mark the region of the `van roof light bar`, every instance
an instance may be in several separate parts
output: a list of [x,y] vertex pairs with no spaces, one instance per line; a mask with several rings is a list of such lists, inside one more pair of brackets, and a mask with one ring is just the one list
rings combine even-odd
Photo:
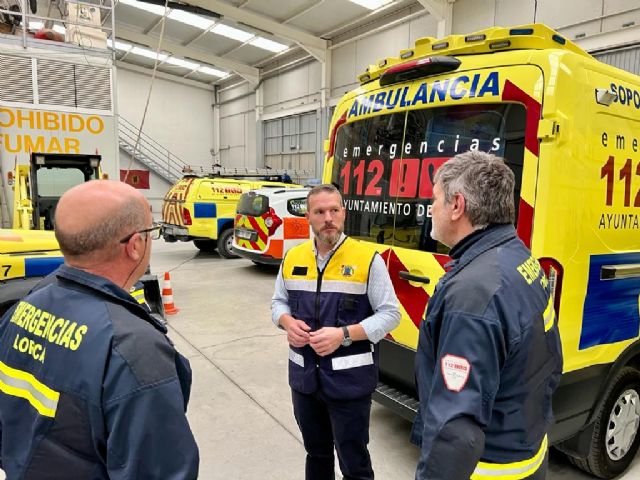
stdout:
[[577,45],[543,24],[529,24],[511,27],[493,27],[464,35],[451,35],[438,39],[431,37],[425,37],[416,40],[412,48],[401,50],[398,56],[384,58],[372,65],[358,77],[361,84],[365,84],[377,80],[383,76],[385,72],[409,59],[423,59],[435,55],[457,57],[462,55],[496,53],[511,50],[527,50],[560,49],[588,57],[592,57]]

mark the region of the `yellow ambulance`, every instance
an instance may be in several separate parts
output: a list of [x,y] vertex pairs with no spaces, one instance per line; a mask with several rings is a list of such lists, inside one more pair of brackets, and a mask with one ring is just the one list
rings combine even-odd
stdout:
[[413,362],[419,325],[431,295],[449,259],[447,248],[430,237],[433,173],[451,156],[471,149],[486,151],[504,157],[516,176],[516,226],[519,237],[529,246],[549,277],[563,345],[564,375],[554,400],[555,422],[550,439],[579,467],[601,478],[611,478],[624,471],[638,451],[640,412],[640,77],[598,62],[579,47],[544,25],[534,24],[508,28],[492,28],[466,35],[418,39],[413,47],[369,67],[359,78],[361,86],[344,96],[335,109],[326,150],[324,181],[339,186],[347,212],[345,231],[349,236],[376,244],[387,264],[403,313],[401,324],[380,344],[380,382],[374,398],[412,420],[416,410]]
[[26,294],[44,277],[56,269],[63,263],[63,258],[53,232],[49,231],[0,229],[0,316]]
[[[164,198],[162,213],[163,231],[164,240],[168,242],[183,241],[193,241],[195,246],[202,251],[211,252],[216,251],[224,258],[234,258],[238,256],[232,251],[236,208],[241,195],[251,190],[261,188],[300,188],[300,185],[278,181],[228,177],[215,175],[202,177],[195,175],[187,174],[168,191]],[[278,175],[273,179],[281,179]]]

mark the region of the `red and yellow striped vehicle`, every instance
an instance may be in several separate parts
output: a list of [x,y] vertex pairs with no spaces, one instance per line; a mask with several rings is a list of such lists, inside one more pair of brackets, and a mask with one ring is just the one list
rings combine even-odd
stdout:
[[302,188],[296,189],[276,189],[271,188],[255,190],[243,194],[239,201],[235,218],[233,248],[234,252],[241,256],[248,258],[258,264],[279,264],[288,250],[299,243],[309,239],[310,231],[309,225],[305,217],[306,207],[306,199],[309,189]]

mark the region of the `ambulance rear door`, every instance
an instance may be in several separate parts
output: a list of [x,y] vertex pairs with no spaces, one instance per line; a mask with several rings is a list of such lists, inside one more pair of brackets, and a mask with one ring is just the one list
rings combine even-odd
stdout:
[[[388,103],[394,94],[392,90],[382,96],[383,88],[367,98],[388,99],[376,115],[354,116],[337,130],[332,176],[332,181],[339,186],[347,209],[345,233],[353,237],[375,243],[387,265],[402,311],[401,324],[380,345],[380,378],[409,395],[415,395],[413,370],[406,366],[411,365],[418,338],[418,329],[430,297],[450,258],[449,248],[432,239],[431,204],[435,172],[450,157],[471,149],[484,151],[505,157],[516,178],[515,196],[517,229],[526,244],[530,243],[535,191],[538,148],[537,129],[541,111],[543,76],[541,69],[531,65],[517,65],[415,81],[411,84],[392,87],[400,90],[406,109],[388,109]],[[347,105],[346,112],[362,111]]]

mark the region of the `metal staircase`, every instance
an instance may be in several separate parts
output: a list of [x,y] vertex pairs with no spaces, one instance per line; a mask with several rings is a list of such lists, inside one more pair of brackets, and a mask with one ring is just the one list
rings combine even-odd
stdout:
[[152,171],[159,175],[171,184],[173,184],[183,177],[183,169],[188,166],[184,161],[154,140],[148,135],[143,132],[141,133],[137,148],[135,149],[136,141],[138,134],[138,128],[133,124],[122,117],[118,115],[119,143],[120,149],[126,152],[133,158],[146,166]]

